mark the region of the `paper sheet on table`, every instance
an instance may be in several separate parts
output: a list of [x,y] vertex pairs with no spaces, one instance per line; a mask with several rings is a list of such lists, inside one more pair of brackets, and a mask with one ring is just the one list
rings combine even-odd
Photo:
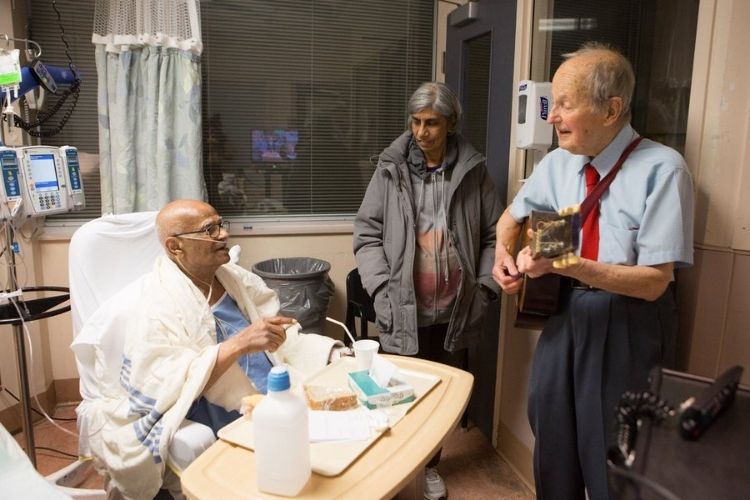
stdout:
[[309,411],[309,436],[310,442],[315,442],[349,440],[367,440],[371,437],[369,419],[366,410],[355,410],[351,411]]

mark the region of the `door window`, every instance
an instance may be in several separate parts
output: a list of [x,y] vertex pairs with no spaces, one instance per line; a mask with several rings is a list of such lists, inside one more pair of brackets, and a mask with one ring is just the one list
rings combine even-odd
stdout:
[[[652,139],[684,153],[699,0],[581,0],[536,0],[534,11],[534,27],[532,45],[531,79],[537,81],[550,81],[556,70],[563,61],[563,54],[574,52],[586,41],[595,41],[605,43],[622,52],[633,64],[636,80],[632,112],[632,125],[642,136]],[[527,161],[527,175],[531,171]]]

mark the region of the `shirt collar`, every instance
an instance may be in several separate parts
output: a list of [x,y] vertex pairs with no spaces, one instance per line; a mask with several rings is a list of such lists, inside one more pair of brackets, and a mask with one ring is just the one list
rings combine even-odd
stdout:
[[582,171],[587,162],[592,164],[596,169],[601,179],[610,171],[620,157],[623,152],[627,147],[638,135],[629,123],[626,123],[611,142],[594,158],[589,160],[584,156],[584,160],[580,168]]

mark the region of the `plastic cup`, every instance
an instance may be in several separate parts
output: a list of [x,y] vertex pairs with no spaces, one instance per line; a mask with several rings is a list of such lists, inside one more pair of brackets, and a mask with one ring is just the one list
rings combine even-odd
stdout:
[[366,339],[356,341],[353,345],[357,366],[359,370],[369,370],[374,356],[379,351],[379,342],[374,340]]

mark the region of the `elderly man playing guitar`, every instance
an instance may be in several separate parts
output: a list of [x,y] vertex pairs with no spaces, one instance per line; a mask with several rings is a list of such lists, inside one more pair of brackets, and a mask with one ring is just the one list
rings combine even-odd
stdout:
[[[548,121],[554,125],[560,147],[545,156],[498,222],[494,278],[506,293],[515,294],[521,287],[520,275],[536,278],[553,272],[563,277],[558,310],[548,319],[537,344],[529,385],[529,420],[535,436],[534,464],[537,498],[584,499],[586,491],[592,500],[612,498],[607,482],[606,449],[614,440],[614,410],[623,391],[645,388],[650,369],[664,362],[665,348],[674,337],[677,319],[671,284],[675,267],[693,264],[693,186],[683,157],[672,149],[640,137],[629,124],[635,77],[630,63],[622,55],[602,45],[588,44],[568,56],[554,75],[552,84],[553,104]],[[552,259],[540,257],[525,246],[514,259],[513,252],[524,220],[534,211],[556,211],[583,201],[600,180],[612,183],[591,198],[589,214],[583,211],[581,259],[571,259],[569,267],[557,268]]]

